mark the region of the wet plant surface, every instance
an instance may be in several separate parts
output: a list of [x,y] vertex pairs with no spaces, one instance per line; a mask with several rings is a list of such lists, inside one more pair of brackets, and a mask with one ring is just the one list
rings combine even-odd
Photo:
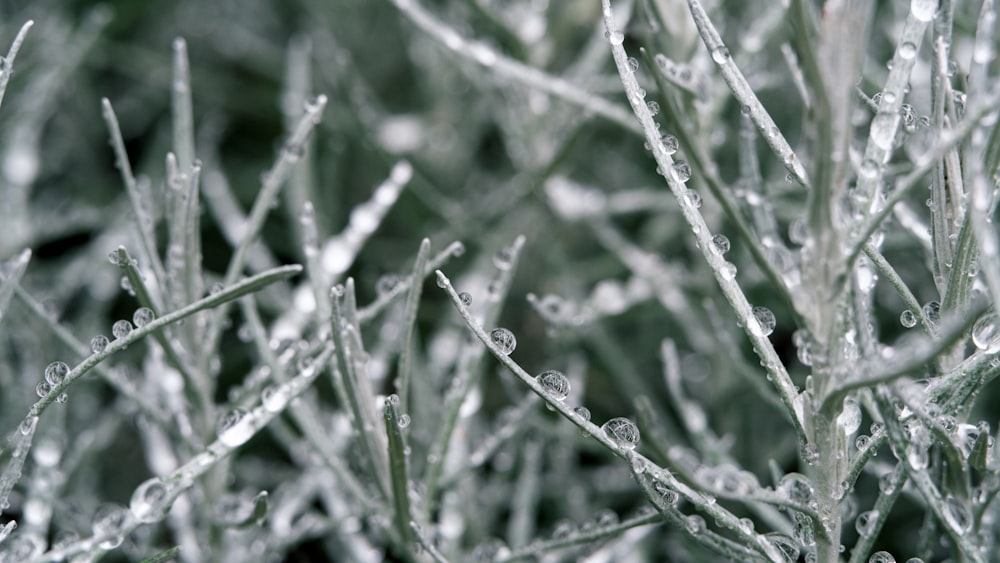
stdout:
[[389,0],[89,3],[44,1],[0,6],[0,348],[0,561],[781,561],[785,562],[996,561],[999,476],[994,453],[1000,344],[1000,255],[995,225],[1000,149],[993,2],[808,2]]

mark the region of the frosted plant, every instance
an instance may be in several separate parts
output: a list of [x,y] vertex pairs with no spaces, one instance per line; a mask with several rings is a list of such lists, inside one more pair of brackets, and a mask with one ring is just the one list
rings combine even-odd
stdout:
[[285,560],[430,561],[694,560],[852,562],[995,560],[1000,476],[994,454],[995,379],[1000,370],[1000,257],[994,220],[1000,159],[994,3],[929,0],[890,3],[657,0],[573,2],[279,2],[203,3],[183,0],[144,14],[97,8],[80,17],[51,1],[6,10],[0,33],[10,47],[0,66],[0,422],[7,433],[0,452],[0,561],[281,561]]

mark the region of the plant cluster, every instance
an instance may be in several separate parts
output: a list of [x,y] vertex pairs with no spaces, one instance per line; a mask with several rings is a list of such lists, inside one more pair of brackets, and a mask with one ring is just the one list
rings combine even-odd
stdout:
[[[205,4],[192,1],[147,8],[39,5],[1,9],[0,38],[11,45],[0,66],[0,427],[9,432],[0,452],[0,563],[66,561],[561,561],[706,560],[869,563],[998,560],[1000,468],[993,451],[1000,349],[1000,249],[995,225],[1000,167],[995,7],[992,0],[713,2],[699,0],[384,2],[254,0]],[[125,45],[174,35],[170,57]]]

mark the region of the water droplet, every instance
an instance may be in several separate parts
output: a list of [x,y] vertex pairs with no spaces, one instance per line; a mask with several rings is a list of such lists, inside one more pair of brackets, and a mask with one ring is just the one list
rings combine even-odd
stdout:
[[630,450],[636,447],[640,439],[640,434],[636,425],[629,419],[622,417],[615,417],[604,423],[601,427],[607,437],[617,444],[618,447],[625,450]]
[[498,250],[493,256],[492,260],[497,269],[502,271],[506,271],[510,269],[513,263],[514,255],[513,248],[505,247]]
[[730,59],[730,54],[728,50],[725,46],[720,46],[713,49],[711,54],[714,62],[721,65],[727,63]]
[[737,269],[735,265],[729,262],[725,262],[721,267],[720,273],[722,278],[725,280],[733,280],[737,272]]
[[882,493],[888,495],[893,494],[898,486],[898,482],[894,473],[890,471],[882,475],[879,479],[879,488]]
[[846,397],[843,403],[843,409],[837,418],[836,422],[839,428],[848,436],[854,433],[859,429],[862,419],[862,415],[859,403],[857,399],[853,397]]
[[90,346],[93,353],[98,354],[104,352],[104,351],[110,343],[109,339],[103,335],[97,335],[91,339]]
[[938,0],[911,0],[910,10],[912,15],[917,21],[924,22],[930,21],[936,14],[938,7]]
[[972,523],[972,518],[969,510],[963,502],[953,496],[949,495],[945,500],[944,506],[942,512],[945,521],[950,528],[960,535],[969,531]]
[[110,263],[117,266],[124,265],[124,260],[120,264],[119,257],[119,253],[117,248],[109,253],[108,258]]
[[712,237],[712,250],[718,254],[723,255],[730,250],[730,241],[725,235],[717,234]]
[[855,442],[855,446],[859,452],[864,451],[870,444],[871,440],[869,436],[863,434],[856,437]]
[[411,418],[409,414],[401,414],[398,419],[398,424],[399,428],[404,429],[409,426],[411,422]]
[[469,307],[472,302],[472,296],[467,292],[462,292],[458,294],[460,300],[465,307]]
[[291,390],[287,385],[279,384],[274,384],[263,389],[262,394],[262,404],[265,410],[272,413],[279,412],[287,405],[291,395]]
[[619,45],[623,44],[624,40],[624,34],[620,31],[613,31],[605,34],[607,38],[612,45]]
[[917,323],[917,318],[912,310],[906,309],[901,313],[900,318],[900,323],[906,328],[910,328],[914,327]]
[[549,396],[559,401],[563,401],[568,396],[570,389],[570,382],[562,372],[555,370],[548,370],[536,376],[536,380]]
[[889,552],[883,551],[877,551],[870,556],[868,563],[896,563],[895,559]]
[[791,502],[804,506],[810,506],[815,500],[815,490],[808,478],[800,473],[788,473],[781,478],[776,488],[777,492],[785,497]]
[[164,516],[168,508],[168,501],[169,491],[165,482],[157,476],[145,481],[136,488],[130,500],[130,510],[137,521],[144,523],[152,523],[161,520]]
[[878,175],[878,165],[873,159],[866,159],[861,162],[860,176],[865,179],[870,180],[874,180]]
[[553,530],[552,535],[553,539],[560,539],[569,537],[575,533],[576,529],[573,523],[567,520],[562,520],[557,522]]
[[134,312],[133,317],[133,322],[136,327],[142,327],[153,321],[155,317],[154,311],[146,307],[141,307]]
[[224,287],[222,283],[214,283],[211,287],[210,285],[209,294],[212,295],[217,295],[223,291]]
[[649,112],[651,116],[655,116],[660,112],[660,107],[658,103],[654,101],[648,101],[646,105]]
[[106,504],[99,507],[92,518],[92,533],[97,538],[104,538],[98,545],[105,549],[112,549],[118,547],[124,540],[123,530],[129,519],[129,511],[120,505],[114,504]]
[[222,444],[231,448],[237,447],[248,441],[254,432],[251,417],[245,410],[239,408],[228,412],[220,418],[217,425],[218,439]]
[[634,73],[638,71],[639,67],[639,61],[633,57],[629,57],[627,60],[627,64],[630,71]]
[[672,166],[673,175],[676,180],[682,183],[686,182],[690,179],[691,171],[689,164],[684,160],[676,160]]
[[512,332],[504,328],[494,328],[490,333],[490,338],[493,344],[498,348],[500,353],[504,355],[509,355],[515,350],[517,342],[515,337]]
[[696,514],[685,516],[685,527],[688,532],[693,535],[696,535],[704,532],[706,528],[706,524],[704,518]]
[[51,390],[52,386],[46,382],[43,381],[36,385],[35,391],[38,397],[42,398],[46,397]]
[[905,451],[907,461],[912,469],[919,471],[927,468],[929,461],[928,445],[919,440],[908,443]]
[[68,400],[68,394],[64,392],[62,393],[61,393],[56,397],[56,401],[61,404],[65,404]]
[[131,323],[126,320],[120,320],[115,322],[112,328],[112,332],[113,336],[117,339],[122,339],[128,336],[131,332],[133,328]]
[[992,354],[1000,351],[1000,316],[996,313],[988,313],[980,317],[974,325],[972,331],[972,341],[977,348],[988,354]]
[[677,138],[669,134],[665,134],[660,137],[660,140],[663,146],[665,151],[668,155],[672,155],[676,153],[678,149],[679,144]]
[[922,307],[924,315],[931,324],[936,324],[940,322],[940,303],[937,301],[930,301]]
[[46,368],[44,373],[45,381],[52,386],[59,385],[70,371],[69,365],[61,361],[56,361],[49,364]]
[[774,315],[768,308],[757,306],[752,309],[753,320],[748,325],[749,331],[757,336],[767,336],[772,333],[776,325],[776,320]]
[[[590,421],[591,417],[591,414],[588,408],[581,406],[573,408],[573,412],[580,418],[585,421]],[[591,435],[585,431],[581,431],[581,435],[584,437],[588,437]]]
[[785,563],[794,563],[799,559],[800,549],[796,541],[789,537],[776,532],[764,534],[768,541],[778,549],[782,556]]
[[399,275],[393,274],[387,274],[379,277],[376,282],[375,288],[377,296],[387,295],[391,293],[401,284],[403,280]]
[[855,521],[855,527],[859,535],[866,537],[871,535],[875,530],[875,526],[879,517],[879,511],[875,510],[871,510],[860,513]]
[[20,422],[18,429],[20,433],[24,436],[28,436],[32,434],[35,430],[38,420],[38,416],[29,416],[24,419]]
[[890,115],[880,113],[873,119],[870,130],[870,137],[877,147],[886,150],[890,148],[894,139],[895,129],[894,118]]
[[[250,522],[254,515],[255,508],[258,498],[246,492],[228,494],[221,496],[216,502],[213,508],[214,517],[217,522],[227,526],[239,526],[244,525]],[[265,499],[267,493],[261,493]]]

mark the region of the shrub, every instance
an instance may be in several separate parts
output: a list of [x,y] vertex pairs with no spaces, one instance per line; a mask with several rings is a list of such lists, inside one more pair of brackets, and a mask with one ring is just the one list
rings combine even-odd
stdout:
[[0,462],[0,561],[179,560],[680,560],[868,562],[995,559],[999,478],[990,426],[997,399],[991,383],[1000,371],[1000,259],[993,222],[1000,162],[993,3],[735,2],[497,2],[255,2],[184,2],[92,9],[52,4],[8,8],[3,22],[37,20],[22,27],[0,26],[11,47],[0,68],[0,225],[1,425],[10,431]]

